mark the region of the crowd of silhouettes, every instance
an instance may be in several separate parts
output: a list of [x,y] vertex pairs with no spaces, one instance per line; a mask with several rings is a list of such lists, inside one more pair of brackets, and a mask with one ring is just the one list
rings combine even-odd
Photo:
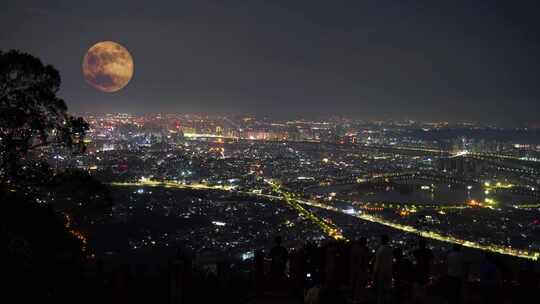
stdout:
[[[302,286],[304,303],[311,304],[340,303],[517,303],[519,299],[535,296],[539,286],[539,277],[533,261],[524,264],[527,266],[516,275],[503,262],[514,258],[470,250],[474,260],[470,260],[463,251],[461,245],[455,244],[445,251],[438,250],[437,257],[424,237],[419,239],[414,249],[403,246],[398,242],[392,243],[387,235],[382,235],[371,249],[365,237],[349,242],[329,242],[325,244],[309,243],[303,247],[293,248],[288,253],[281,243],[281,238],[276,238],[276,244],[270,251],[268,256],[271,265],[269,275],[271,284],[266,285],[274,291],[284,288],[294,294],[298,294],[298,286]],[[524,260],[511,260],[514,271]],[[264,278],[264,270],[258,278]],[[260,264],[254,267],[264,267]],[[288,284],[283,284],[284,278]]]
[[[193,253],[179,249],[159,266],[154,266],[150,263],[92,259],[86,262],[83,271],[66,278],[71,283],[64,285],[75,291],[89,294],[78,301],[84,303],[138,301],[161,303],[213,303],[217,302],[258,303],[257,299],[275,297],[270,303],[278,303],[284,299],[310,304],[371,303],[491,303],[532,303],[538,293],[539,276],[536,261],[513,260],[513,274],[503,265],[510,257],[494,255],[490,253],[472,252],[476,257],[475,261],[470,260],[471,252],[456,244],[444,253],[435,246],[430,246],[425,239],[419,239],[414,249],[399,242],[392,242],[387,235],[383,235],[377,240],[362,237],[350,242],[334,241],[323,243],[292,244],[279,237],[265,250],[256,250],[253,259],[243,261],[244,268],[240,269],[238,260],[217,260],[209,267],[200,261]],[[33,289],[31,285],[26,284],[27,288]]]

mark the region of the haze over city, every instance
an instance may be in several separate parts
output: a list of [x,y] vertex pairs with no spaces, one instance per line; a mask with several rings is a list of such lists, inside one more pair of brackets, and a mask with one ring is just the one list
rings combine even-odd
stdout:
[[0,300],[13,299],[21,303],[171,303],[312,304],[533,303],[540,293],[540,98],[538,82],[540,67],[540,6],[534,1],[370,1],[246,1],[115,1],[5,0],[0,6],[0,268],[6,282]]
[[[506,1],[455,1],[451,2],[417,1],[406,3],[399,1],[337,1],[330,5],[325,1],[161,1],[149,5],[144,1],[93,1],[86,3],[63,1],[8,1],[2,4],[0,44],[3,48],[16,48],[28,51],[59,68],[63,80],[60,95],[69,102],[71,111],[150,113],[163,112],[238,113],[292,117],[305,116],[321,118],[329,114],[346,115],[364,119],[397,119],[465,121],[511,124],[537,124],[540,92],[537,85],[540,47],[537,20],[538,4],[534,1],[521,1],[517,4]],[[129,87],[112,95],[96,92],[82,80],[80,68],[83,55],[92,44],[104,40],[116,41],[130,50],[135,62],[135,73]]]

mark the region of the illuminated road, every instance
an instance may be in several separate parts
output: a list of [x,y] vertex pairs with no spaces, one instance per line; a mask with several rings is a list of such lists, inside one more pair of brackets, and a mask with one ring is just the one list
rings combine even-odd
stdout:
[[[527,259],[538,260],[540,257],[540,252],[531,251],[516,249],[508,247],[495,245],[486,245],[467,240],[462,239],[451,236],[447,236],[437,232],[432,231],[420,230],[412,226],[396,223],[377,216],[367,214],[360,211],[353,211],[341,209],[331,206],[313,201],[309,201],[294,199],[298,204],[311,206],[356,217],[363,220],[379,224],[399,230],[418,235],[427,238],[450,243],[456,243],[466,247],[508,255]],[[295,195],[281,190],[281,194],[285,194],[290,197]]]
[[[293,199],[291,194],[282,191],[279,185],[273,183],[265,180],[272,188],[275,192],[280,194],[280,196],[267,195],[250,192],[240,191],[235,191],[247,195],[283,200],[286,203],[300,214],[310,220],[317,225],[329,236],[337,240],[344,239],[339,228],[338,228],[333,224],[321,219],[298,203],[297,200]],[[138,182],[114,182],[109,184],[113,186],[135,186],[158,187],[182,189],[209,190],[232,191],[235,187],[225,186],[211,186],[204,184],[196,183],[198,184],[185,184],[174,181],[155,181],[147,179],[143,179]]]
[[271,186],[274,191],[280,194],[282,199],[291,207],[301,214],[305,216],[320,227],[323,231],[331,237],[337,240],[344,239],[343,235],[342,235],[340,230],[333,224],[331,224],[321,219],[301,205],[301,201],[293,198],[294,194],[284,191],[278,184],[266,179],[264,181]]
[[437,232],[421,230],[415,228],[411,226],[396,223],[383,219],[383,218],[359,212],[352,213],[324,204],[306,201],[297,201],[301,204],[307,205],[332,211],[337,212],[356,217],[360,219],[384,225],[395,229],[419,235],[423,237],[440,241],[451,243],[455,243],[463,245],[463,246],[508,255],[535,260],[540,259],[540,252],[521,250],[502,246],[490,245],[485,245],[470,241],[461,239],[455,237],[443,235]]
[[354,202],[356,203],[352,203],[356,209],[369,211],[396,210],[401,210],[405,209],[412,210],[447,210],[454,209],[458,210],[462,209],[471,208],[471,206],[464,202],[462,203],[445,204],[441,204],[409,203],[403,203],[381,202],[372,202],[360,203]]
[[[460,244],[466,247],[508,255],[526,259],[537,260],[540,258],[540,252],[523,250],[507,247],[495,245],[486,245],[450,236],[446,236],[434,231],[430,231],[420,230],[414,227],[400,224],[389,221],[377,216],[366,214],[360,211],[352,212],[321,203],[296,199],[294,194],[285,191],[275,183],[265,180],[271,186],[273,190],[282,196],[266,195],[243,191],[235,191],[243,194],[274,199],[282,199],[289,205],[321,227],[328,235],[336,239],[344,239],[339,229],[333,225],[319,218],[311,212],[303,207],[302,205],[310,206],[344,214],[406,232],[414,234],[427,238],[444,242]],[[218,186],[211,186],[203,184],[183,184],[173,181],[166,181],[162,182],[146,180],[142,180],[138,182],[121,182],[111,183],[112,186],[142,186],[187,189],[209,190],[232,191],[234,187]]]
[[158,187],[172,188],[183,189],[188,189],[209,190],[215,190],[230,191],[234,189],[234,187],[228,186],[212,186],[204,184],[199,183],[185,184],[174,181],[157,181],[146,179],[142,179],[137,182],[113,182],[109,185],[116,186],[135,186]]

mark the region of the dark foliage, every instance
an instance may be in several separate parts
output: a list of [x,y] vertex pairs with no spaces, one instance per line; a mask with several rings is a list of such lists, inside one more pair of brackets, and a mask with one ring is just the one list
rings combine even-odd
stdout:
[[93,177],[86,171],[71,169],[60,172],[53,177],[47,187],[48,194],[55,198],[55,206],[60,209],[65,210],[77,217],[90,216],[94,216],[98,214],[105,214],[111,207],[112,201],[110,189],[105,185]]
[[50,65],[46,65],[31,55],[17,51],[0,52],[0,207],[0,227],[2,272],[9,281],[6,289],[12,292],[19,302],[28,302],[34,299],[58,302],[70,299],[80,286],[81,265],[85,257],[81,239],[70,227],[63,214],[76,215],[88,214],[89,210],[95,211],[109,206],[110,202],[108,189],[85,172],[74,170],[60,172],[52,169],[42,156],[53,150],[75,153],[84,153],[84,137],[89,125],[81,118],[69,115],[64,101],[57,96],[61,81],[58,71]]
[[6,290],[22,302],[43,297],[58,300],[66,296],[65,290],[75,290],[75,284],[80,281],[80,265],[84,258],[80,241],[66,229],[62,220],[48,204],[37,204],[29,197],[16,192],[0,192],[0,198],[2,204],[0,237],[3,245],[1,251],[2,272],[7,280],[5,284]]
[[67,112],[67,108],[65,102],[57,96],[61,81],[58,71],[50,65],[44,65],[39,59],[28,54],[17,51],[10,51],[6,53],[0,52],[0,180],[2,184],[19,182],[27,175],[20,171],[24,169],[27,162],[33,158],[29,153],[41,147],[56,145],[83,151],[84,147],[83,139],[88,125],[82,118],[70,116]]

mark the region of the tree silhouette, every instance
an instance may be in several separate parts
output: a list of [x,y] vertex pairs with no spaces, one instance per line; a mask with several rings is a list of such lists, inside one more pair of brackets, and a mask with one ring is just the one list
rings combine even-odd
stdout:
[[61,81],[59,73],[52,65],[44,65],[39,59],[28,54],[13,50],[5,53],[0,52],[0,183],[3,187],[7,184],[15,185],[29,175],[25,171],[33,166],[24,166],[27,161],[34,161],[29,153],[47,146],[60,146],[83,151],[84,147],[83,139],[89,125],[80,117],[74,117],[68,114],[65,102],[57,96]]
[[21,288],[23,292],[16,294],[24,302],[32,299],[20,297],[32,294],[43,294],[56,302],[76,290],[83,256],[81,239],[60,214],[55,211],[51,202],[62,205],[62,209],[80,215],[88,213],[73,203],[74,199],[80,202],[83,198],[94,207],[109,206],[110,201],[107,188],[85,172],[74,170],[54,171],[41,155],[54,151],[84,152],[84,137],[89,125],[81,118],[69,115],[64,101],[57,96],[61,81],[59,73],[52,65],[44,65],[39,59],[15,50],[0,53],[0,209],[0,240],[2,244],[0,264],[6,277],[11,280],[8,290],[15,291]]

